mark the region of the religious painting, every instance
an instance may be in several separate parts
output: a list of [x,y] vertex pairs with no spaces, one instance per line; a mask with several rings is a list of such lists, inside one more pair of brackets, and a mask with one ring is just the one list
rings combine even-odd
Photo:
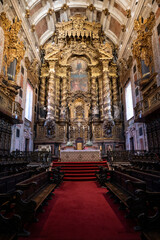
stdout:
[[71,91],[75,92],[76,91],[81,91],[85,92],[88,91],[88,75],[86,70],[87,68],[87,63],[81,59],[75,59],[71,64],[71,74],[70,87]]

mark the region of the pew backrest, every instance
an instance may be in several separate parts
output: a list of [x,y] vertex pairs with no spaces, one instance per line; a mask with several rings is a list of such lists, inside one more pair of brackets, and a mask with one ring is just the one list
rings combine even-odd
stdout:
[[16,188],[16,184],[30,177],[32,173],[31,171],[26,171],[21,173],[10,175],[11,176],[7,176],[0,178],[0,193],[9,193],[15,190]]

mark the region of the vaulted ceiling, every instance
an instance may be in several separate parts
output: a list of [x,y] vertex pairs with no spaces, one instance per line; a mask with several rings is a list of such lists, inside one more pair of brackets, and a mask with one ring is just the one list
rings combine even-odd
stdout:
[[[52,38],[55,31],[56,25],[57,22],[68,21],[70,17],[78,13],[87,16],[88,20],[92,22],[95,21],[100,22],[103,30],[107,38],[119,47],[118,58],[122,58],[122,55],[126,55],[126,59],[130,55],[131,47],[133,40],[136,36],[136,33],[134,31],[134,20],[138,18],[140,15],[147,19],[151,11],[155,12],[158,7],[159,0],[10,0],[13,4],[16,10],[18,17],[22,20],[22,24],[26,33],[29,42],[38,60],[39,47],[43,45]],[[22,6],[23,11],[20,10],[18,3]],[[26,29],[30,29],[28,33]]]
[[43,45],[53,34],[55,30],[55,26],[57,22],[63,21],[67,21],[73,15],[77,13],[87,16],[89,21],[97,21],[101,23],[103,30],[106,35],[115,45],[120,43],[124,33],[126,30],[126,26],[128,21],[131,16],[130,9],[134,6],[132,6],[135,1],[127,0],[55,0],[57,1],[49,0],[25,0],[26,6],[26,16],[31,26],[32,30],[35,34],[36,39],[39,45]]

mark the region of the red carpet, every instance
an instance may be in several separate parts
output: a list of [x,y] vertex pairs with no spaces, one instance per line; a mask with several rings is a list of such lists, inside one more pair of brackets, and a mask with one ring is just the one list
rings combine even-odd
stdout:
[[[140,240],[139,233],[135,233],[133,229],[133,223],[129,220],[124,219],[124,212],[118,210],[118,205],[113,204],[113,200],[109,199],[109,197],[106,193],[106,189],[99,187],[96,182],[63,182],[60,188],[55,191],[55,195],[52,200],[49,201],[49,205],[45,207],[45,213],[41,213],[38,215],[39,219],[39,223],[34,223],[27,229],[31,231],[31,235],[28,240],[94,240]],[[19,238],[19,240],[26,240],[26,238]]]
[[107,167],[106,162],[107,161],[98,161],[96,162],[54,162],[52,163],[52,167],[62,166],[61,167],[61,171],[64,172],[64,176],[63,180],[66,181],[92,181],[96,180],[95,173],[95,172],[99,170],[98,166],[103,166]]

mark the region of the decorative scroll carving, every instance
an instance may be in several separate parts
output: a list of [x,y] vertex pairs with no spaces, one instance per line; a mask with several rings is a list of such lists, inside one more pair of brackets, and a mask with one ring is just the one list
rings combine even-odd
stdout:
[[25,64],[27,71],[27,75],[31,82],[34,87],[35,87],[36,84],[38,84],[38,70],[39,64],[37,59],[36,58],[31,61],[33,62],[30,62],[30,61],[27,56],[25,59]]
[[[5,89],[7,89],[5,91],[9,94],[14,97],[18,92],[17,91],[18,87],[16,83],[17,74],[19,73],[20,67],[20,63],[24,56],[25,51],[23,42],[19,40],[18,36],[18,32],[20,31],[21,26],[21,22],[16,16],[12,25],[8,19],[7,19],[6,15],[3,11],[0,16],[0,25],[2,28],[4,32],[4,42],[3,61],[2,66],[3,66],[5,70],[5,74],[0,77],[4,79],[2,84],[2,80],[0,81]],[[11,80],[9,80],[7,75],[8,69],[10,65],[16,58],[16,69],[15,78]]]
[[137,62],[138,69],[141,74],[142,78],[146,73],[144,72],[143,74],[143,65],[142,60],[147,68],[148,67],[149,72],[152,73],[152,68],[154,67],[153,60],[152,41],[152,32],[153,28],[155,25],[155,17],[153,12],[151,12],[150,16],[148,19],[144,20],[140,16],[138,20],[135,20],[134,30],[138,31],[137,32],[137,38],[133,43],[133,55]]

